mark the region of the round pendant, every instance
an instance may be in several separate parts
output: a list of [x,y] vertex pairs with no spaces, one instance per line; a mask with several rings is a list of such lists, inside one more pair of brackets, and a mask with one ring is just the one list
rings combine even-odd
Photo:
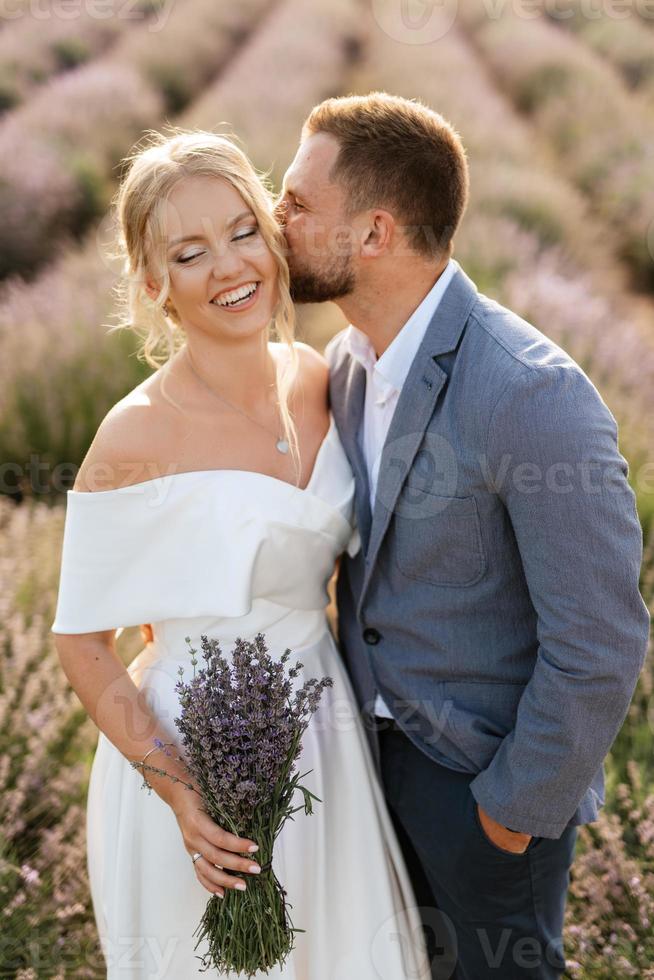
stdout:
[[288,453],[289,449],[289,445],[286,439],[281,438],[276,442],[276,447],[279,452],[284,454]]

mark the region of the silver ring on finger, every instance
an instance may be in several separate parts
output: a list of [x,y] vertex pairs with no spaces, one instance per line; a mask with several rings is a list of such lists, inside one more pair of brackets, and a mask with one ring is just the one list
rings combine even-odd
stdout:
[[196,861],[203,855],[199,852],[195,852],[192,856],[193,865],[194,863],[195,865]]

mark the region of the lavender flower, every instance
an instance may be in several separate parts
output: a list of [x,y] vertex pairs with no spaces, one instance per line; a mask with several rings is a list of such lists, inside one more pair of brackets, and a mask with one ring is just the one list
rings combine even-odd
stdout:
[[193,678],[183,682],[184,667],[180,667],[176,687],[182,714],[174,721],[181,734],[186,766],[200,790],[209,817],[238,836],[252,837],[259,843],[262,875],[251,882],[246,894],[227,889],[223,900],[210,899],[197,931],[209,944],[209,952],[201,958],[204,967],[245,973],[249,976],[283,962],[293,947],[295,929],[290,922],[284,890],[272,870],[273,844],[286,819],[300,808],[291,806],[296,788],[303,793],[305,814],[312,813],[312,800],[320,800],[298,781],[303,777],[296,772],[296,760],[302,750],[301,739],[326,687],[333,685],[332,678],[309,679],[296,691],[293,684],[304,664],[286,668],[291,651],[287,648],[277,661],[269,655],[263,632],[256,635],[252,643],[237,637],[230,663],[222,654],[218,640],[200,636],[205,665],[196,671],[196,649],[190,647]]

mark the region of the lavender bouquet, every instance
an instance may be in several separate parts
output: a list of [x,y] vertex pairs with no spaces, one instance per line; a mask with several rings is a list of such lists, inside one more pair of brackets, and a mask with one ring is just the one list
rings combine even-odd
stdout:
[[[264,634],[259,632],[252,643],[237,638],[230,662],[222,655],[219,642],[201,635],[202,655],[207,665],[196,671],[196,649],[190,647],[193,678],[185,684],[181,666],[176,686],[182,710],[175,723],[181,734],[187,759],[182,760],[199,788],[208,816],[235,835],[256,839],[262,874],[250,878],[245,893],[227,888],[223,899],[211,896],[195,935],[199,933],[197,945],[206,937],[210,949],[201,959],[203,969],[242,972],[249,976],[283,963],[294,946],[294,933],[305,931],[292,927],[284,890],[272,869],[273,844],[283,825],[299,809],[312,814],[312,800],[323,802],[298,782],[308,773],[295,774],[295,762],[302,750],[301,739],[313,712],[317,709],[323,689],[333,684],[332,678],[310,679],[292,697],[292,679],[298,676],[302,663],[284,671],[291,652],[288,648],[277,662],[268,655]],[[291,806],[296,788],[303,793],[304,803],[296,807]]]

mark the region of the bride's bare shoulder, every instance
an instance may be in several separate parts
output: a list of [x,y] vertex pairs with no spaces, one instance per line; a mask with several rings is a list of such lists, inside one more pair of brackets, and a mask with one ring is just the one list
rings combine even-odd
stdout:
[[87,492],[115,489],[150,479],[159,473],[155,462],[165,456],[165,445],[171,436],[171,415],[161,394],[161,369],[147,378],[121,399],[110,409],[102,420],[77,474],[73,490]]
[[[293,345],[299,356],[298,378],[300,386],[320,397],[326,392],[329,380],[329,366],[327,360],[315,348],[308,344],[300,341],[294,341]],[[271,347],[275,348],[280,356],[287,356],[287,345],[283,343],[271,343]]]
[[[176,380],[174,358],[168,368],[160,368],[138,385],[111,408],[101,422],[77,474],[73,490],[87,492],[112,490],[148,480],[166,473],[176,455],[175,448],[184,440],[188,427],[182,407],[184,396],[183,382]],[[311,414],[317,418],[325,416],[328,403],[328,366],[326,360],[310,345],[295,340],[294,346],[299,355],[299,368],[296,385],[299,401],[311,406]],[[274,356],[288,357],[287,344],[273,343]]]

